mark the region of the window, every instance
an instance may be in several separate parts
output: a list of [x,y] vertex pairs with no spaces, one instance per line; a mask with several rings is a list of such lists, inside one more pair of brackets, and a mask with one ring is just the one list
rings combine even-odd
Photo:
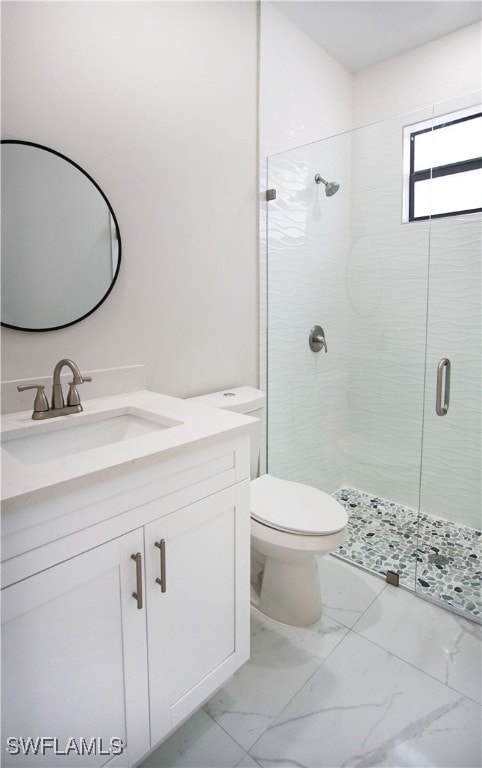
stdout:
[[482,211],[482,111],[437,117],[432,121],[406,127],[404,131],[404,153],[405,163],[404,186],[404,206],[403,221],[410,221]]

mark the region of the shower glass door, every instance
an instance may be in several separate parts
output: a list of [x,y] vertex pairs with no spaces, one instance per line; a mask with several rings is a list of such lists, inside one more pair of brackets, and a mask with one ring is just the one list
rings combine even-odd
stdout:
[[[431,219],[428,308],[427,317],[427,356],[417,569],[415,586],[418,592],[447,603],[469,616],[480,619],[481,611],[481,310],[481,212],[435,218]],[[439,105],[434,111],[434,127],[442,121],[449,123],[464,114],[469,106],[480,105],[480,93],[474,97]],[[478,206],[482,208],[482,184],[478,182]],[[450,389],[446,397],[447,376],[450,376]],[[474,149],[482,157],[482,146]],[[437,391],[437,370],[441,386]],[[456,146],[456,152],[462,149],[459,140]],[[477,133],[482,145],[482,135],[478,128]],[[449,407],[444,414],[445,399]]]
[[[460,323],[461,304],[453,306],[453,317],[445,324],[440,309],[446,297],[436,299],[435,288],[429,290],[429,267],[447,261],[447,250],[459,254],[449,259],[460,286],[465,278],[475,304],[473,262],[481,234],[473,220],[447,224],[445,219],[404,222],[404,126],[432,120],[432,106],[424,110],[361,128],[268,158],[268,188],[276,189],[276,197],[267,203],[267,471],[276,476],[309,484],[333,495],[347,508],[350,520],[350,538],[336,554],[358,565],[383,575],[390,571],[409,589],[425,589],[427,559],[435,550],[427,550],[427,535],[419,524],[420,497],[423,513],[440,517],[441,505],[429,498],[429,489],[447,472],[448,457],[458,450],[460,458],[477,439],[473,406],[465,404],[443,451],[435,457],[437,444],[442,438],[429,406],[433,384],[433,363],[437,356],[457,357],[452,348],[441,350],[436,338],[445,338],[449,325],[455,329],[454,343],[468,332],[475,345],[475,307],[470,312],[471,319]],[[452,497],[470,484],[476,496],[476,451],[472,451],[470,463],[451,486]],[[476,361],[471,351],[467,359],[463,390],[474,402]],[[310,347],[309,335],[318,326],[325,342],[317,352]],[[340,189],[328,196],[325,182],[336,182]],[[453,519],[453,502],[448,500],[447,517]],[[445,292],[454,281],[449,275],[443,284]],[[462,242],[467,264],[459,262]],[[462,278],[467,267],[472,277]],[[471,420],[472,431],[464,429]]]

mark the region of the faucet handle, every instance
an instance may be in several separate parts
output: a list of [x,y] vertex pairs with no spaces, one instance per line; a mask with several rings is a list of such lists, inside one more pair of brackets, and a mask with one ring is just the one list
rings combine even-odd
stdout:
[[37,393],[35,398],[33,414],[41,412],[49,411],[49,405],[45,393],[45,386],[41,385],[18,385],[16,389],[20,392],[25,391],[31,389],[36,389]]
[[[69,384],[69,389],[67,397],[67,406],[81,406],[80,396],[75,383],[72,380]],[[88,382],[92,382],[92,377],[88,376],[81,376],[81,383]]]

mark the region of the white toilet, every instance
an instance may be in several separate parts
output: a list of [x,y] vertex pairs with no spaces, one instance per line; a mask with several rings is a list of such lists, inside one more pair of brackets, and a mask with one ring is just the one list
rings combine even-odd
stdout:
[[[322,613],[320,582],[316,558],[334,551],[346,540],[348,517],[345,508],[327,493],[304,484],[280,479],[267,474],[256,479],[259,455],[259,431],[251,444],[251,588],[252,604],[265,615],[287,624],[298,626],[307,626],[317,621]],[[265,404],[265,393],[251,387],[239,387],[190,399],[201,404],[230,410],[260,418]]]

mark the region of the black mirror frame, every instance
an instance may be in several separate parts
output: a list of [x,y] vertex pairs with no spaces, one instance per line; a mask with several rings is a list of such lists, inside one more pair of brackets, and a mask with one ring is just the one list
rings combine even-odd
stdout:
[[102,297],[90,310],[79,317],[67,323],[61,325],[44,328],[29,328],[15,325],[0,321],[0,325],[4,327],[27,332],[45,332],[59,330],[76,324],[83,320],[96,311],[103,303],[107,298],[115,285],[119,272],[121,261],[122,248],[120,232],[117,219],[113,209],[108,199],[102,189],[89,173],[84,170],[81,166],[63,154],[51,148],[41,144],[24,140],[5,139],[0,141],[0,144],[12,144],[25,145],[46,151],[66,161],[88,178],[103,198],[109,210],[115,225],[116,233],[118,244],[118,252],[117,265],[115,273],[108,289]]

